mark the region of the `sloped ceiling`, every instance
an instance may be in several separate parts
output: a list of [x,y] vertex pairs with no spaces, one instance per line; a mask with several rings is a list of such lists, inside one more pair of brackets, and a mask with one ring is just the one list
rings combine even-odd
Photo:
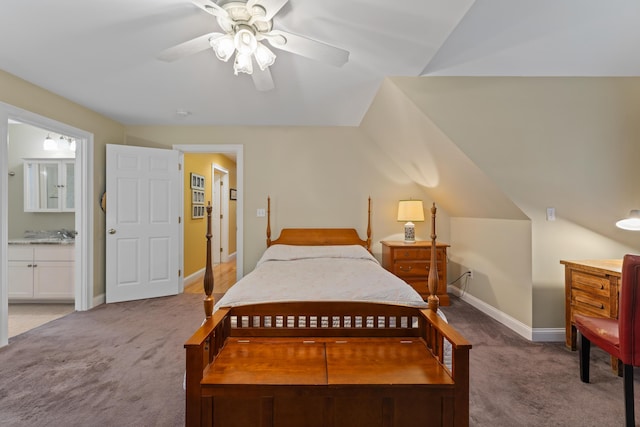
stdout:
[[[0,63],[1,69],[127,125],[140,124],[160,124],[328,126],[358,126],[385,76],[456,75],[483,76],[627,76],[639,74],[640,2],[588,0],[407,0],[400,2],[377,0],[290,0],[275,18],[273,27],[308,36],[351,51],[350,62],[339,68],[280,51],[271,71],[277,88],[268,92],[256,92],[249,75],[233,76],[232,63],[222,63],[208,50],[173,63],[160,62],[156,56],[166,48],[218,29],[214,19],[187,0],[111,0],[102,2],[70,0],[3,0],[0,9]],[[188,112],[186,116],[177,114],[178,110]]]

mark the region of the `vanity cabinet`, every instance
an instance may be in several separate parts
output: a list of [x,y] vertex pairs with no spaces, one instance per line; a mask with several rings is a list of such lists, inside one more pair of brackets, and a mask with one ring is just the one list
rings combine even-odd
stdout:
[[24,164],[24,212],[75,212],[74,190],[75,170],[75,159],[25,159]]
[[8,297],[10,301],[27,300],[38,300],[73,301],[75,297],[74,274],[74,245],[9,245],[8,252]]

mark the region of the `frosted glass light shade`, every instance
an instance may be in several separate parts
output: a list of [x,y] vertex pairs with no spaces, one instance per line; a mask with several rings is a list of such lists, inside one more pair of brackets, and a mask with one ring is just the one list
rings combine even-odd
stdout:
[[240,73],[252,74],[253,70],[252,59],[251,54],[243,54],[237,51],[234,64],[234,74],[237,75]]
[[276,55],[262,43],[258,43],[256,50],[254,54],[256,61],[261,70],[265,70],[268,67],[274,64],[276,57]]
[[640,231],[640,209],[631,210],[629,215],[627,218],[617,221],[616,224],[617,227],[622,229],[634,231]]
[[226,34],[216,38],[212,38],[209,42],[215,53],[217,58],[225,62],[229,60],[235,51],[234,38],[231,34]]
[[47,135],[47,136],[43,142],[43,150],[48,151],[53,151],[58,149],[58,143],[49,135]]

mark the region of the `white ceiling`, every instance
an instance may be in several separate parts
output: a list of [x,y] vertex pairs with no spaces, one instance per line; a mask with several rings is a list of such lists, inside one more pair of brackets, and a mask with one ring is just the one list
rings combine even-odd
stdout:
[[[459,76],[640,76],[640,2],[633,0],[291,0],[274,19],[274,27],[313,38],[351,51],[349,62],[340,69],[279,50],[271,71],[276,87],[272,92],[257,92],[249,75],[233,76],[232,64],[219,61],[210,49],[170,64],[155,59],[162,50],[200,35],[219,30],[215,19],[186,0],[2,0],[0,7],[0,68],[124,124],[282,125],[358,126],[384,76],[454,75]],[[191,113],[185,117],[176,113],[179,109]]]

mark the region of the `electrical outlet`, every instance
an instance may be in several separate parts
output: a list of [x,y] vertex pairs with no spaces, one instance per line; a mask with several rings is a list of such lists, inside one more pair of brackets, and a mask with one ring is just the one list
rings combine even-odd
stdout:
[[468,273],[469,279],[473,279],[474,275],[473,270],[469,270]]

